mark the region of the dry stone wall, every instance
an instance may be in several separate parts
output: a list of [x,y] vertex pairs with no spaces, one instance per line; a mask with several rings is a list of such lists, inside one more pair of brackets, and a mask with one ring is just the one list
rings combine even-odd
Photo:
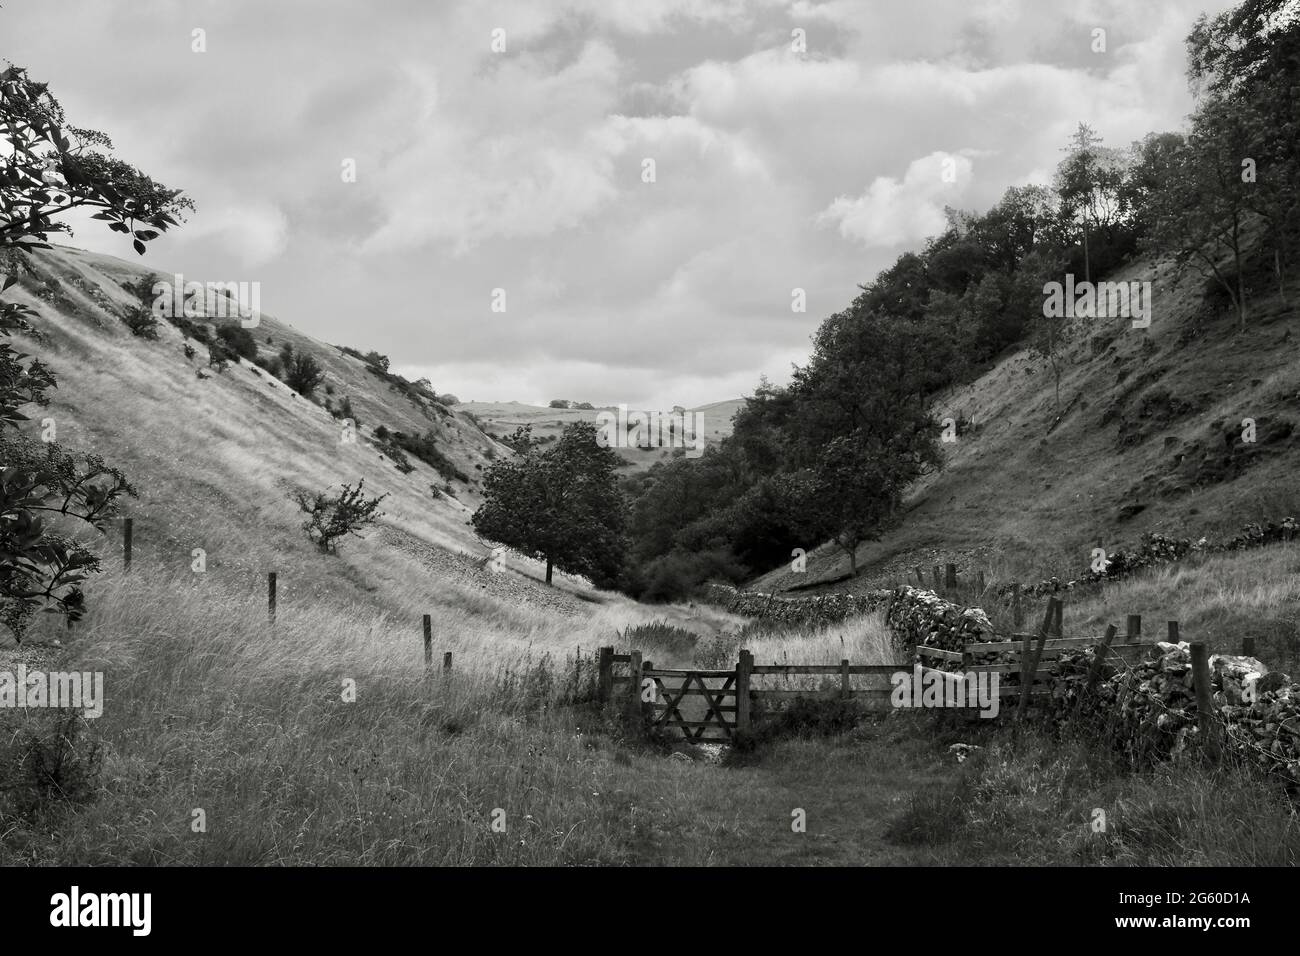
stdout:
[[720,605],[735,613],[792,626],[819,626],[836,624],[848,618],[874,612],[887,604],[892,594],[888,589],[857,594],[838,592],[819,597],[799,598],[783,598],[770,593],[738,590],[722,584],[710,584],[705,587],[705,600]]

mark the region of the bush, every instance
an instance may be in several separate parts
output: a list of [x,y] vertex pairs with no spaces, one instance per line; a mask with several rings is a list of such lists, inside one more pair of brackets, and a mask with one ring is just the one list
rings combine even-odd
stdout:
[[468,476],[463,472],[436,447],[434,433],[429,432],[422,436],[409,436],[399,431],[389,433],[385,428],[384,435],[380,436],[380,430],[376,428],[376,436],[390,440],[391,446],[406,452],[434,468],[443,478],[459,480],[468,483]]
[[186,342],[183,346],[183,351],[186,358],[190,359],[194,358],[196,354],[196,350],[190,343]]
[[306,398],[311,398],[316,388],[322,383],[325,373],[313,356],[303,353],[292,354],[284,366],[284,382],[296,392]]
[[328,496],[328,490],[311,494],[302,490],[295,492],[292,498],[309,517],[302,527],[321,552],[332,553],[336,550],[338,540],[349,534],[360,536],[358,532],[384,515],[377,509],[387,494],[368,499],[363,495],[364,478],[354,488],[345,484],[337,496]]
[[140,307],[129,311],[123,320],[134,336],[140,337],[150,341],[159,339],[158,321],[149,308],[145,307]]
[[40,730],[25,725],[14,735],[3,735],[6,742],[0,752],[0,792],[5,798],[0,807],[17,815],[29,816],[53,805],[76,805],[92,801],[97,791],[103,756],[99,741],[89,733],[88,720],[76,713],[57,712],[53,722]]
[[258,355],[256,342],[252,334],[248,329],[236,324],[224,324],[217,327],[217,339],[224,344],[229,352],[252,362],[256,361]]
[[864,711],[858,702],[852,699],[807,697],[797,696],[786,708],[766,713],[755,713],[753,728],[748,732],[737,733],[734,743],[735,754],[741,757],[751,754],[763,746],[783,738],[797,737],[810,738],[839,736],[854,731],[863,718]]

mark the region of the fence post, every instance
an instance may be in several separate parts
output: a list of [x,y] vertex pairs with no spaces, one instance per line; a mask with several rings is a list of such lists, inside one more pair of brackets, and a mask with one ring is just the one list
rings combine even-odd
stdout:
[[936,592],[940,591],[941,585],[940,569],[938,565],[933,565],[933,587]]
[[444,674],[449,673],[452,669],[452,663],[453,657],[452,652],[448,651],[444,652],[443,661],[443,667],[442,669]]
[[957,571],[955,563],[947,563],[945,569],[945,587],[950,590],[955,591],[957,587]]
[[841,698],[846,700],[852,697],[851,677],[849,668],[850,666],[848,659],[842,659],[840,663],[841,685]]
[[1180,643],[1180,630],[1178,621],[1167,621],[1168,642],[1174,644]]
[[422,619],[423,631],[424,662],[426,669],[431,669],[432,665],[431,624],[431,614],[424,614]]
[[923,588],[925,584],[924,574],[920,566],[916,566],[915,569],[919,585]]
[[1023,625],[1023,615],[1021,597],[1021,584],[1017,581],[1014,585],[1013,596],[1013,617],[1014,625],[1017,629]]
[[133,518],[124,518],[123,539],[124,554],[123,563],[124,571],[129,571],[131,566],[133,554]]
[[1206,750],[1212,757],[1217,755],[1217,742],[1213,737],[1212,710],[1212,700],[1208,659],[1208,650],[1204,642],[1192,642],[1190,647],[1194,686],[1197,704],[1197,718],[1201,739]]
[[1141,615],[1131,614],[1127,616],[1126,627],[1126,643],[1135,643],[1139,642],[1141,634]]
[[1038,662],[1048,634],[1057,623],[1061,601],[1055,598],[1050,598],[1038,635],[1034,649],[1029,651],[1029,638],[1022,640],[1021,685],[1021,695],[1018,708],[1017,721],[1022,720],[1027,709],[1033,680],[1036,674]]
[[736,669],[736,678],[734,683],[736,700],[736,732],[749,732],[751,723],[750,702],[750,681],[753,664],[752,654],[745,648],[739,651]]
[[1063,638],[1063,616],[1064,600],[1059,598],[1055,600],[1056,607],[1053,625],[1053,633],[1056,638]]
[[1084,689],[1078,696],[1071,714],[1076,716],[1081,709],[1085,698],[1091,694],[1100,678],[1108,649],[1117,633],[1117,627],[1111,623],[1107,628],[1101,643],[1094,647],[1094,660],[1089,670],[1087,682]]
[[1241,652],[1243,656],[1254,657],[1255,655],[1255,639],[1252,637],[1247,637],[1242,639],[1242,648]]
[[268,573],[268,614],[270,623],[274,625],[276,621],[277,599],[277,573],[273,571]]
[[607,703],[611,697],[613,682],[613,654],[614,650],[612,646],[604,646],[599,649],[598,692],[598,699],[601,704]]
[[629,654],[629,685],[628,714],[634,717],[644,717],[644,708],[641,701],[641,690],[642,652],[633,649]]

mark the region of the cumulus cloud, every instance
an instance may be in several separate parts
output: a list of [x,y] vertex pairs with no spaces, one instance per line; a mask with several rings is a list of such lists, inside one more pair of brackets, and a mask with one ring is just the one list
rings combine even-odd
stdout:
[[[262,280],[264,310],[317,337],[386,352],[464,398],[571,398],[606,403],[697,405],[733,396],[765,375],[779,383],[808,352],[810,334],[901,250],[944,228],[943,206],[985,209],[1010,185],[1048,179],[1072,130],[1082,119],[1114,145],[1180,124],[1192,105],[1183,74],[1183,39],[1202,8],[1221,9],[1230,0],[929,0],[589,0],[468,2],[336,0],[327,6],[228,0],[205,14],[209,53],[189,51],[193,16],[180,5],[67,2],[5,6],[0,15],[10,57],[53,86],[73,123],[109,131],[124,158],[194,197],[200,208],[189,224],[150,245],[147,263],[161,273]],[[76,243],[135,258],[120,238],[79,222]],[[490,312],[491,289],[508,289],[509,312]],[[344,157],[357,159],[357,182],[339,181]],[[1091,51],[1091,30],[1107,29],[1107,52]],[[506,30],[507,52],[490,52],[491,30]],[[807,31],[807,53],[789,49],[794,27]],[[805,290],[808,312],[790,311],[794,288]],[[646,158],[656,162],[655,182],[641,181]],[[943,181],[943,160],[952,159],[955,182]]]
[[858,240],[868,246],[888,247],[921,240],[939,234],[946,226],[945,205],[955,205],[971,178],[972,164],[967,156],[936,152],[911,162],[902,180],[884,176],[876,178],[863,194],[855,198],[839,197],[819,215],[818,222],[837,224],[841,236]]

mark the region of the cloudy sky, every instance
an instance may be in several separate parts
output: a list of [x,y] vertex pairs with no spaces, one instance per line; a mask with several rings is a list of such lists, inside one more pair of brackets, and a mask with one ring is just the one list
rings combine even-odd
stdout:
[[[857,285],[942,228],[944,205],[983,211],[1010,185],[1047,181],[1073,128],[1085,120],[1112,146],[1182,124],[1191,107],[1182,43],[1197,13],[1225,8],[1226,0],[574,0],[462,3],[421,0],[5,0],[0,11],[0,54],[50,84],[74,124],[107,131],[122,157],[194,198],[199,210],[183,228],[149,245],[149,264],[196,279],[260,281],[263,309],[321,340],[385,352],[398,370],[466,400],[543,402],[556,397],[644,407],[691,406],[750,393],[762,373],[780,383],[806,358],[816,324],[851,301]],[[117,235],[84,227],[72,243],[134,259]],[[791,311],[795,288],[806,290],[807,312]],[[491,310],[495,289],[505,289],[505,313]],[[207,52],[194,52],[194,30],[203,30]],[[343,182],[348,159],[356,161],[356,182]]]

